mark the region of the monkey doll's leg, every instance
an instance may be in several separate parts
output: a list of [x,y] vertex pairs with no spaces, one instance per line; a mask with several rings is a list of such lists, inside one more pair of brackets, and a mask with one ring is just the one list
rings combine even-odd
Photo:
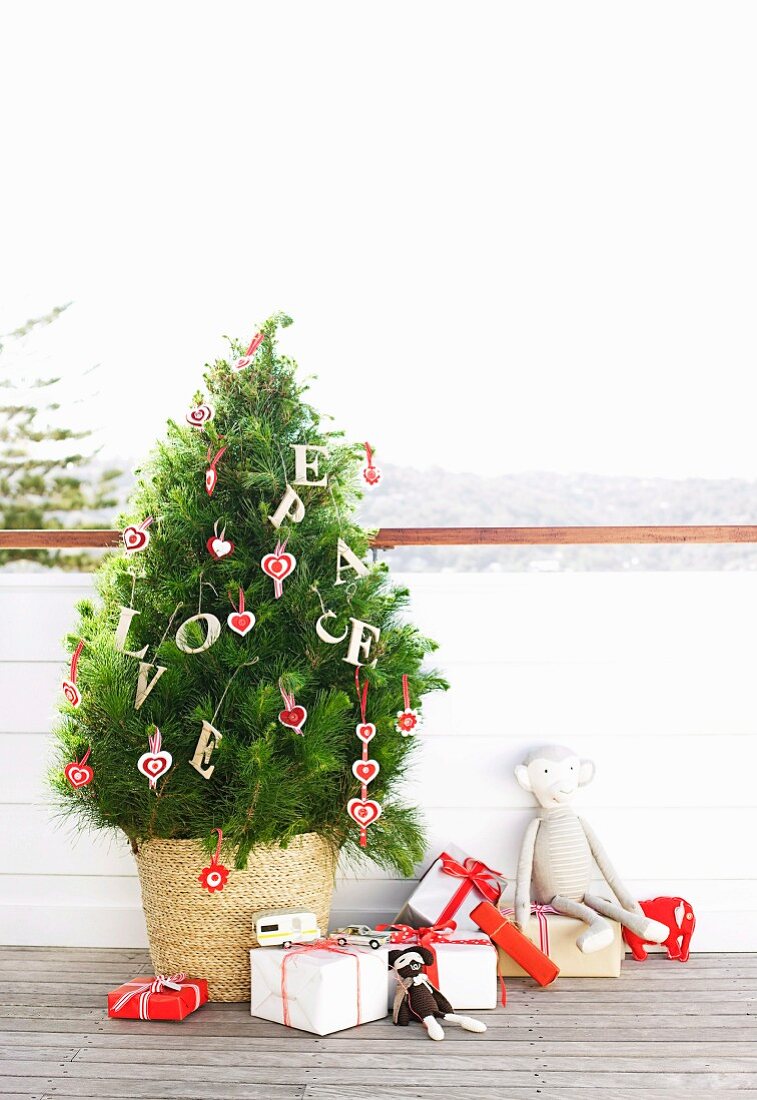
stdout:
[[444,1020],[450,1023],[461,1026],[465,1030],[473,1032],[482,1033],[487,1030],[486,1025],[480,1021],[470,1017],[453,1013],[445,1013]]
[[630,911],[607,899],[598,897],[590,894],[585,894],[584,900],[586,904],[601,914],[614,920],[626,927],[642,939],[656,943],[661,943],[668,937],[670,930],[667,926],[646,916],[643,912]]
[[439,1041],[444,1039],[444,1031],[436,1019],[432,1014],[422,1019],[423,1023],[427,1030],[429,1037],[434,1040]]
[[601,950],[613,941],[613,930],[603,918],[592,907],[556,894],[549,903],[557,912],[579,919],[589,926],[576,940],[577,947],[584,953],[591,953]]

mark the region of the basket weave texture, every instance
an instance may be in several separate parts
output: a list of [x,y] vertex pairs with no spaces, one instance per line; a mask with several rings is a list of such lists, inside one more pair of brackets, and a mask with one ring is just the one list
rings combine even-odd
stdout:
[[260,846],[252,849],[246,870],[233,870],[233,853],[223,850],[219,860],[232,870],[224,890],[211,894],[202,888],[197,878],[210,859],[197,840],[150,839],[140,847],[136,856],[152,961],[156,974],[185,973],[208,980],[210,1001],[242,1002],[250,999],[250,948],[259,946],[254,936],[253,915],[257,910],[294,908],[315,912],[321,932],[326,933],[334,885],[337,852],[319,834],[307,833],[294,838],[287,848]]

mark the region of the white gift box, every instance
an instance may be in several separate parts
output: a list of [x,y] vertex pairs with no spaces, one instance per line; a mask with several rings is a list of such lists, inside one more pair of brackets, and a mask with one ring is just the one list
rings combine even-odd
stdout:
[[[450,856],[461,868],[476,863],[461,850],[453,845],[449,845],[443,854],[437,858],[420,880],[397,916],[394,923],[420,927],[430,926],[451,920],[455,922],[457,930],[481,932],[470,916],[470,912],[483,900],[496,900],[480,892],[475,884],[444,870],[444,856]],[[482,868],[486,874],[485,882],[493,888],[499,889],[498,876],[482,864],[477,863],[477,868]]]
[[251,950],[251,1015],[320,1035],[327,1035],[387,1016],[387,964],[385,955],[377,951],[352,947],[335,951],[309,945],[305,950],[266,947]]
[[[434,981],[434,975],[430,968],[426,969],[430,978],[456,1010],[483,1009],[496,1009],[498,998],[498,958],[496,949],[487,937],[484,942],[473,944],[449,942],[436,942],[431,945],[436,955],[438,982]],[[393,1006],[397,983],[394,973],[389,969],[388,996],[389,1009]],[[389,951],[400,949],[412,949],[412,944],[388,944],[377,950],[388,959]]]

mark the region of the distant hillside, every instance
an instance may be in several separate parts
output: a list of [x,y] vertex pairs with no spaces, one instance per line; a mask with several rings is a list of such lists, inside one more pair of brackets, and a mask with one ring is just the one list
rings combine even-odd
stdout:
[[[490,478],[468,473],[454,473],[438,468],[425,471],[382,464],[382,481],[376,491],[366,494],[360,513],[363,523],[375,527],[594,525],[757,523],[757,480],[660,479],[532,472]],[[757,546],[681,546],[428,548],[398,549],[386,552],[386,557],[398,571],[466,571],[748,570],[757,569]],[[135,478],[127,471],[114,486],[120,505],[110,513],[99,513],[95,522],[107,528],[124,504]],[[63,527],[83,522],[85,517],[72,513],[59,516]],[[120,458],[111,464],[130,472],[137,465],[130,458]],[[93,475],[100,469],[97,462],[92,464]],[[14,569],[24,569],[24,563],[14,563]]]
[[[451,473],[439,468],[423,471],[385,465],[381,485],[364,499],[360,517],[371,526],[496,526],[757,523],[757,481],[737,479],[660,479],[532,472],[487,478],[475,474]],[[757,569],[757,546],[683,546],[430,548],[398,549],[388,552],[394,568],[408,570],[514,571],[531,570],[690,570]]]

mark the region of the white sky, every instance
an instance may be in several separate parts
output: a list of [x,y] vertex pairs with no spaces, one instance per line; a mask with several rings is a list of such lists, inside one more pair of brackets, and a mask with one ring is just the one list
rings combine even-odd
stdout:
[[256,320],[281,307],[296,317],[283,342],[306,372],[320,374],[313,399],[354,436],[375,442],[378,460],[496,473],[534,468],[653,475],[756,476],[757,303],[757,6],[748,2],[418,2],[134,2],[118,4],[6,0],[0,11],[0,95],[4,104],[0,156],[0,331],[69,298],[77,304],[50,334],[46,349],[56,370],[100,363],[104,397],[83,409],[89,422],[101,424],[112,452],[141,454],[168,416],[182,416],[206,360],[222,349],[222,333],[251,336]]

